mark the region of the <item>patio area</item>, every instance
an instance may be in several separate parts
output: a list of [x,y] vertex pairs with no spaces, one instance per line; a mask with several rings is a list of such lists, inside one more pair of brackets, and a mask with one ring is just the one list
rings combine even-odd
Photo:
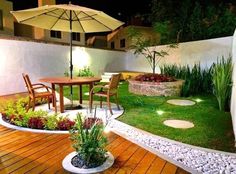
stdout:
[[[67,173],[62,167],[61,163],[64,157],[73,150],[68,134],[64,135],[56,134],[42,134],[18,131],[10,129],[0,126],[0,155],[1,159],[0,168],[0,173],[4,174],[15,173],[30,173],[34,174],[39,173]],[[124,138],[114,133],[110,132],[107,136],[109,141],[107,148],[115,157],[115,162],[111,168],[104,172],[108,174],[115,173],[138,173],[142,174],[145,173],[152,174],[150,173],[171,174],[187,174],[188,172],[161,158]]]

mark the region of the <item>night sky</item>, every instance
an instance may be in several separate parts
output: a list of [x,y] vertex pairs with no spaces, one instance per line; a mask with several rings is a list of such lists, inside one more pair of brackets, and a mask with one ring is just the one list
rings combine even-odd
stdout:
[[[131,1],[126,0],[56,0],[57,4],[67,4],[71,1],[73,5],[74,4],[91,8],[98,10],[100,10],[110,15],[115,18],[125,22],[130,18],[130,16],[138,14],[144,14],[150,12],[150,4],[151,0],[141,0],[133,2]],[[14,10],[18,10],[36,7],[38,6],[38,1],[36,0],[8,0],[13,2]],[[132,5],[127,4],[127,3],[131,3]]]

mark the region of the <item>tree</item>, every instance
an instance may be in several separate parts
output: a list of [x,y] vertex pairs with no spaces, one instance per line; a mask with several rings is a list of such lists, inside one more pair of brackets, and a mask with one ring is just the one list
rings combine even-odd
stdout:
[[[160,44],[158,43],[162,43],[161,39],[158,41],[154,39],[149,38],[145,38],[141,32],[132,27],[131,26],[128,30],[128,37],[131,38],[133,44],[132,44],[130,48],[133,49],[134,49],[134,54],[143,55],[146,59],[151,67],[153,75],[154,73],[155,75],[155,71],[158,64],[160,60],[166,56],[171,48],[176,48],[177,46],[177,44],[173,44],[167,45],[165,50],[161,49],[163,50],[158,51],[156,50],[156,46]],[[168,36],[168,32],[166,32],[167,24],[163,24],[159,23],[159,31],[164,31],[160,37],[166,39]],[[156,24],[156,28],[158,28],[158,24]]]

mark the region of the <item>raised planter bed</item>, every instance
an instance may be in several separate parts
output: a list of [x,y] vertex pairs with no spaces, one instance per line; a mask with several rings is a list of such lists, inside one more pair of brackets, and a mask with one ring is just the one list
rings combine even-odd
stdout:
[[184,80],[178,80],[171,82],[147,82],[130,79],[129,82],[129,92],[140,95],[153,96],[180,96],[182,86],[184,82]]

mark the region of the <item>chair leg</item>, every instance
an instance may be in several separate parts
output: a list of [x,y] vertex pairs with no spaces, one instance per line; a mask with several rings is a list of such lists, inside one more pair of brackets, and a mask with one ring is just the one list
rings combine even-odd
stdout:
[[89,112],[91,113],[92,112],[93,98],[93,94],[94,93],[90,92],[90,96],[89,99],[90,97],[89,102]]
[[27,113],[30,108],[31,104],[31,98],[29,97],[27,108]]
[[120,110],[119,104],[118,101],[118,94],[116,93],[115,97],[116,103],[118,110]]
[[56,96],[54,94],[52,98],[54,99],[52,99],[53,105],[55,108],[55,113],[57,113],[56,98]]
[[32,109],[34,112],[35,108],[35,98],[33,98],[33,102]]
[[48,103],[48,107],[50,110],[50,97],[48,95],[47,99]]
[[102,108],[102,97],[100,97],[100,108]]
[[110,111],[111,115],[113,115],[112,109],[111,109],[110,96],[107,96],[107,105]]

